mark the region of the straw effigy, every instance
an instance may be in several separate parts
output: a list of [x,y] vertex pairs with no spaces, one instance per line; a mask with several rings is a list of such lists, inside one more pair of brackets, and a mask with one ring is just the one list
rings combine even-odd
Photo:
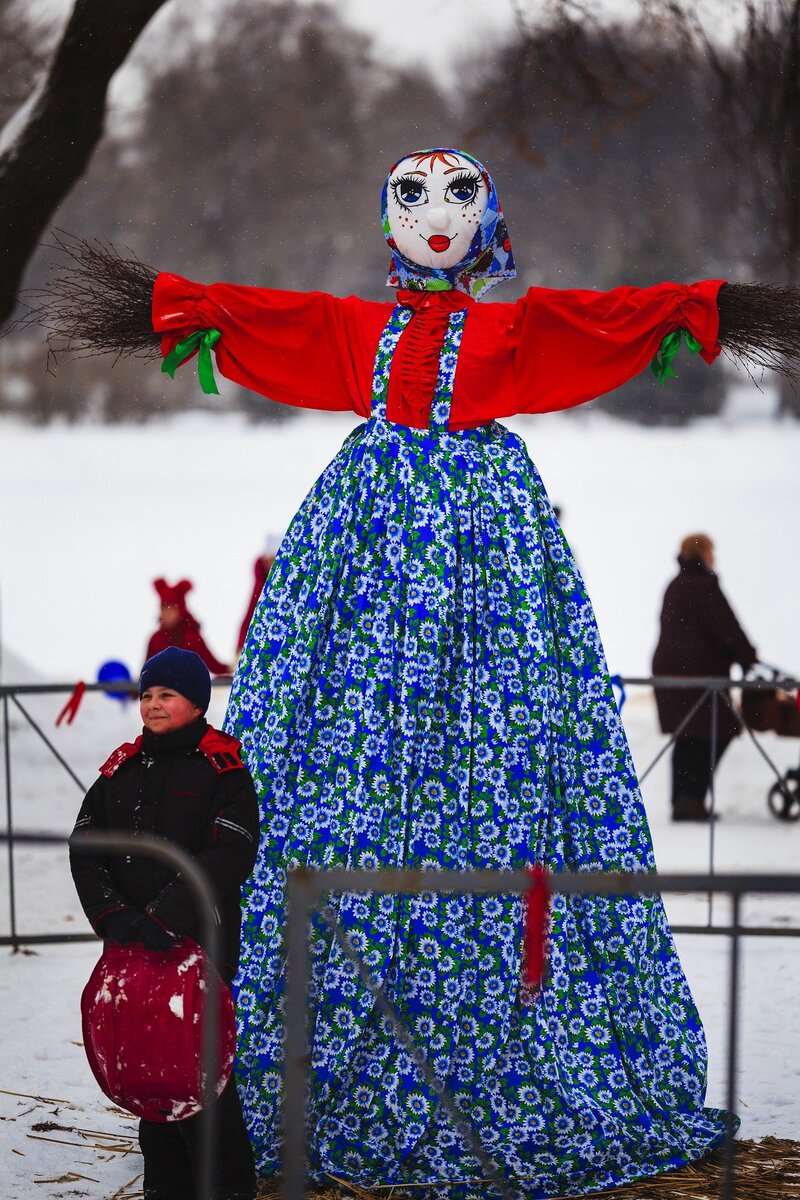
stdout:
[[[759,1141],[737,1141],[735,1160],[735,1200],[793,1200],[800,1197],[800,1142],[773,1137],[767,1137]],[[724,1154],[720,1150],[686,1166],[623,1187],[591,1193],[591,1200],[720,1200],[724,1176]],[[362,1187],[329,1175],[329,1184],[308,1191],[309,1200],[421,1200],[422,1196],[446,1198],[449,1188],[458,1186],[463,1181],[456,1180],[415,1187],[401,1185]],[[275,1178],[261,1183],[258,1200],[281,1200],[280,1180]],[[515,1192],[523,1190],[525,1185],[509,1181]],[[486,1187],[487,1196],[496,1194],[493,1189]]]

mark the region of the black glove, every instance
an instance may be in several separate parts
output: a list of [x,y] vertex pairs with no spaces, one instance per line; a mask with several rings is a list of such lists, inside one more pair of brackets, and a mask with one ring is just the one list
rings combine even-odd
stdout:
[[100,921],[98,928],[104,939],[119,944],[127,944],[141,940],[140,925],[143,918],[141,913],[131,909],[120,909],[109,914]]
[[141,941],[145,947],[152,950],[161,951],[170,949],[175,944],[175,938],[164,926],[147,914],[143,914],[139,917],[137,940]]

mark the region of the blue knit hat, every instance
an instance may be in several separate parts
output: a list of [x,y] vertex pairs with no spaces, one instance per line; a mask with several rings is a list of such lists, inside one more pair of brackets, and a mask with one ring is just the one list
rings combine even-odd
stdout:
[[139,682],[139,696],[150,687],[158,686],[171,688],[205,712],[210,702],[211,690],[210,672],[198,654],[175,647],[169,647],[146,661],[142,669]]

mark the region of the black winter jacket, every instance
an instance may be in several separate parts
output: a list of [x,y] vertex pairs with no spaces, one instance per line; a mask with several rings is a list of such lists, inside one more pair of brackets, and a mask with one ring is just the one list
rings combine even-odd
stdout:
[[[680,573],[667,587],[662,605],[660,637],[653,657],[652,668],[655,675],[674,676],[727,677],[733,662],[747,669],[756,661],[757,653],[742,629],[721,588],[715,572],[699,559],[679,557]],[[701,697],[702,689],[656,689],[656,699],[662,732],[675,732],[684,718]],[[684,738],[711,739],[711,703],[709,699],[703,703],[681,733]],[[718,737],[726,739],[736,736],[741,724],[724,701],[718,702]]]
[[[146,731],[133,743],[120,746],[101,769],[100,776],[85,797],[73,832],[100,830],[145,833],[168,840],[187,850],[212,883],[221,936],[221,968],[232,974],[238,965],[240,930],[240,888],[252,870],[257,852],[259,832],[258,804],[250,775],[240,758],[238,741],[210,727],[203,717],[180,729],[157,736]],[[102,934],[102,920],[112,912],[127,909],[148,913],[172,932],[202,941],[201,918],[189,889],[172,868],[148,856],[124,855],[97,856],[70,852],[72,874],[83,909],[95,930]]]

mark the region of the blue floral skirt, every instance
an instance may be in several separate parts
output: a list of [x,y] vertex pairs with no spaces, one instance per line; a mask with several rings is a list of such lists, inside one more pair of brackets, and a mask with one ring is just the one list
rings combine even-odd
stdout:
[[[244,895],[242,963],[236,986],[240,1026],[238,1080],[259,1169],[267,1175],[280,1169],[285,870],[292,865],[514,870],[538,861],[552,869],[653,871],[649,830],[589,599],[537,472],[521,440],[498,424],[460,433],[414,431],[375,417],[352,433],[307,497],[286,536],[253,619],[231,694],[227,728],[240,739],[261,799],[261,853]],[[331,895],[329,905],[516,1193],[527,1198],[581,1194],[663,1171],[700,1156],[724,1138],[725,1114],[704,1108],[706,1052],[703,1030],[673,943],[660,897],[554,899],[548,975],[541,993],[528,996],[520,982],[522,916],[520,896],[427,896]],[[328,1171],[365,1185],[431,1182],[435,1194],[452,1184],[461,1195],[496,1195],[473,1157],[321,921],[312,927],[310,1167],[317,1180]]]

